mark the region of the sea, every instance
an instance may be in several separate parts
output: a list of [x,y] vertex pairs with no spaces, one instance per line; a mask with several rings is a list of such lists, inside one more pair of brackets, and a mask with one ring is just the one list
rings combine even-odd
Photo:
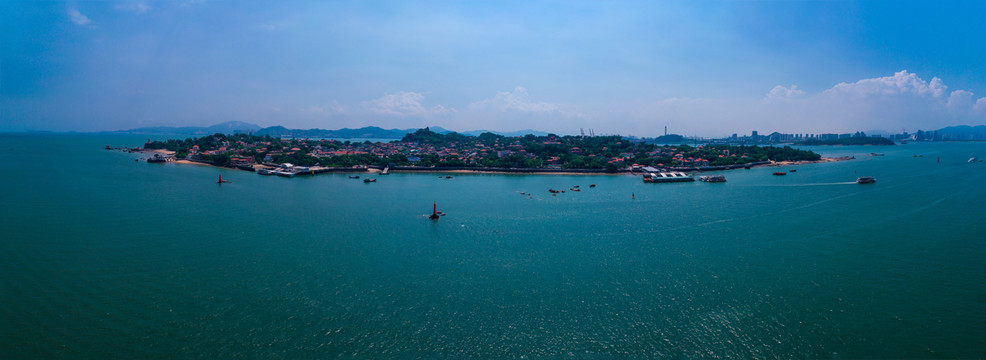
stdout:
[[[142,146],[147,136],[94,134],[24,133],[0,135],[0,354],[2,359],[250,359],[419,359],[508,358],[642,359],[661,358],[985,358],[986,350],[986,163],[967,161],[986,158],[986,143],[916,143],[888,146],[810,147],[825,157],[855,156],[848,161],[722,171],[727,183],[648,184],[631,175],[547,175],[394,173],[369,184],[341,173],[283,178],[200,165],[146,163],[142,154],[103,149]],[[854,182],[859,176],[874,176],[877,183],[861,185]],[[446,215],[435,221],[427,219],[435,206]]]

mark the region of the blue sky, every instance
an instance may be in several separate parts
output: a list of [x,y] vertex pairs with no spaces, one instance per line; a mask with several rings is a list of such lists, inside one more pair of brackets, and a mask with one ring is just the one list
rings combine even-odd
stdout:
[[208,125],[233,120],[295,128],[336,128],[374,125],[389,128],[411,128],[436,125],[459,131],[482,129],[509,131],[527,128],[569,134],[591,128],[598,134],[661,135],[665,125],[674,133],[704,136],[771,131],[813,133],[882,129],[889,131],[931,129],[960,124],[986,124],[986,30],[986,1],[926,2],[888,1],[843,2],[719,1],[405,1],[295,2],[182,0],[172,1],[14,1],[0,2],[0,130],[102,131],[150,126]]

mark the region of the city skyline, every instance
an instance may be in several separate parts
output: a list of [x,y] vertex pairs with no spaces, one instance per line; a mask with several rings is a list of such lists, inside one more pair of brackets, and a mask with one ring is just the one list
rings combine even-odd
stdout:
[[572,134],[589,127],[598,133],[660,136],[666,125],[677,133],[716,137],[760,129],[788,133],[838,133],[878,129],[890,132],[986,124],[986,57],[977,38],[986,28],[976,17],[986,6],[976,2],[932,3],[777,2],[623,2],[619,3],[503,2],[493,3],[443,2],[297,3],[287,6],[257,2],[13,2],[0,3],[0,18],[5,25],[0,73],[0,130],[105,131],[153,126],[201,126],[234,120],[266,126],[282,125],[291,128],[418,128],[434,125],[461,131],[480,129],[507,131],[530,129]]

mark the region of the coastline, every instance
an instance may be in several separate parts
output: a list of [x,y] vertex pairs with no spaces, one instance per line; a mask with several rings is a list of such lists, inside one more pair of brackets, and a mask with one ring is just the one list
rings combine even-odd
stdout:
[[[395,167],[389,171],[393,173],[451,174],[498,174],[521,175],[594,175],[615,176],[628,175],[635,176],[639,172],[625,171],[611,172],[595,169],[575,169],[567,171],[563,169],[474,169],[448,168],[407,168]],[[845,156],[841,157],[824,157],[818,160],[804,161],[771,161],[766,163],[750,165],[750,167],[773,167],[790,166],[851,160],[851,157]],[[235,167],[227,167],[201,162],[181,159],[173,163],[194,165],[230,169],[240,169]],[[680,170],[670,169],[674,171],[698,172],[711,171],[725,171],[733,169],[705,169]],[[351,172],[366,172],[374,174],[380,174],[382,168],[370,167],[364,170]],[[174,152],[163,150],[147,150],[151,152],[155,152],[173,156]],[[338,173],[347,171],[334,171]],[[741,166],[734,169],[744,168]]]
[[844,161],[853,159],[852,157],[846,156],[841,157],[823,157],[819,160],[805,161],[771,161],[767,164],[759,165],[758,166],[770,167],[789,166],[799,165],[831,162]]

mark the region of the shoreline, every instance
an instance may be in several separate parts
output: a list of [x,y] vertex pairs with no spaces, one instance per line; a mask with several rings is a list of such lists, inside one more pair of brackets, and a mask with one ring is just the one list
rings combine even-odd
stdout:
[[[604,170],[590,169],[572,169],[575,171],[567,171],[563,169],[478,169],[444,168],[419,168],[403,169],[396,167],[389,172],[396,173],[448,174],[482,174],[529,175],[584,175],[589,176],[594,175],[615,176],[626,175],[637,176],[640,172],[627,171],[608,172]],[[824,157],[818,160],[802,161],[771,161],[767,163],[749,165],[751,167],[772,167],[791,166],[852,160],[852,157],[844,156],[842,157]],[[250,171],[235,167],[228,167],[202,162],[186,160],[174,160],[173,163],[215,167],[217,168]],[[745,168],[743,165],[734,168],[724,169],[708,169],[694,168],[687,170],[677,170],[671,167],[670,171],[694,172],[723,171]],[[368,167],[364,170],[352,171],[379,175],[383,168]],[[154,152],[173,156],[174,152],[164,150],[147,150]],[[342,173],[348,173],[342,169],[331,172]]]
[[847,156],[841,157],[823,157],[819,160],[803,161],[783,161],[779,162],[775,161],[771,161],[767,164],[759,165],[758,166],[770,167],[789,166],[820,163],[824,163],[842,161],[852,160],[854,158]]

